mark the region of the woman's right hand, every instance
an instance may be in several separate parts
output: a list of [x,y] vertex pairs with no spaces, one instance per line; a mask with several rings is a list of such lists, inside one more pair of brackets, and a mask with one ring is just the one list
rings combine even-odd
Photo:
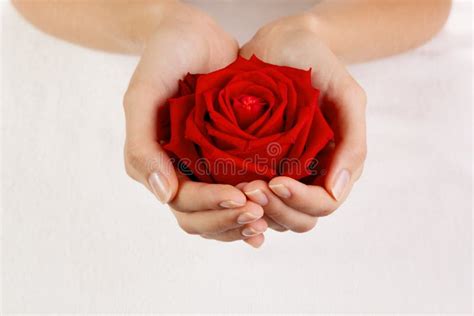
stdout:
[[196,9],[176,2],[171,2],[161,13],[162,18],[155,30],[147,41],[143,54],[134,74],[124,98],[124,107],[126,122],[125,164],[128,175],[141,183],[153,193],[163,203],[169,203],[181,228],[188,233],[201,235],[202,237],[225,241],[243,240],[255,247],[259,247],[264,241],[263,233],[268,226],[263,218],[263,209],[258,204],[248,201],[240,190],[230,185],[212,184],[193,182],[184,176],[177,174],[171,161],[157,140],[157,109],[176,92],[179,80],[187,73],[207,73],[223,67],[235,60],[238,53],[238,43],[217,26],[212,19]]
[[327,165],[322,167],[326,172],[324,177],[320,177],[317,184],[307,185],[288,177],[276,177],[267,183],[259,180],[239,185],[249,198],[263,206],[270,227],[281,232],[287,229],[297,232],[306,232],[312,229],[316,224],[318,217],[325,216],[335,211],[345,200],[362,173],[367,151],[366,140],[366,94],[359,84],[354,80],[340,60],[320,37],[320,30],[328,27],[315,14],[304,13],[280,19],[265,26],[241,49],[241,54],[247,58],[254,54],[264,61],[274,64],[302,69],[311,69],[312,86],[320,91],[320,107],[335,135],[334,150],[328,150],[327,157],[331,157]]

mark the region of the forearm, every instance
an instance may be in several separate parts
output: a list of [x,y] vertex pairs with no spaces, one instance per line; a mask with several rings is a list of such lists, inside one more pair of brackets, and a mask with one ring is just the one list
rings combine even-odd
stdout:
[[174,10],[179,10],[179,2],[174,0],[83,0],[79,1],[75,0],[12,0],[13,4],[22,15],[34,25],[43,31],[52,35],[83,46],[113,52],[136,54],[141,52],[148,38],[166,16],[172,15]]
[[444,24],[449,14],[451,4],[451,0],[325,0],[311,9],[310,13],[316,17],[315,30],[323,41],[331,48],[334,53],[347,62],[359,62],[396,54],[420,45],[428,40],[436,34]]

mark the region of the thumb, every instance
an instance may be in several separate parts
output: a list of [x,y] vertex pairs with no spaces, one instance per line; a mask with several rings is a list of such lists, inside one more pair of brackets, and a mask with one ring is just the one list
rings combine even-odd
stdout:
[[125,166],[128,175],[148,188],[158,199],[161,203],[167,203],[171,201],[177,193],[178,187],[178,179],[172,162],[168,156],[163,150],[159,144],[152,142],[146,142],[139,144],[134,144],[127,141],[125,145]]
[[354,82],[351,88],[345,89],[335,98],[335,102],[330,105],[333,116],[331,121],[335,136],[336,145],[332,161],[330,165],[328,174],[325,181],[325,186],[334,198],[339,201],[349,192],[351,186],[361,175],[367,151],[366,140],[366,126],[365,115],[366,99],[365,92]]
[[344,196],[346,196],[351,186],[361,175],[366,154],[365,143],[360,141],[346,141],[344,140],[337,145],[333,156],[333,160],[330,166],[328,175],[325,180],[325,186],[332,196],[338,201],[342,200]]
[[178,187],[178,179],[172,162],[157,140],[158,104],[163,104],[167,97],[170,93],[157,88],[151,88],[145,85],[131,85],[124,97],[124,107],[126,126],[126,139],[124,151],[125,167],[128,175],[145,186],[163,203],[167,203],[171,201],[176,194]]

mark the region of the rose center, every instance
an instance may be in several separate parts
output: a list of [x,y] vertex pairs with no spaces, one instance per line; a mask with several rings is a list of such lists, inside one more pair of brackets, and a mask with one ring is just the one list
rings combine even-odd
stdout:
[[242,129],[246,129],[248,127],[259,117],[264,114],[268,106],[266,102],[261,98],[255,96],[247,95],[242,95],[232,100],[234,112],[239,125]]

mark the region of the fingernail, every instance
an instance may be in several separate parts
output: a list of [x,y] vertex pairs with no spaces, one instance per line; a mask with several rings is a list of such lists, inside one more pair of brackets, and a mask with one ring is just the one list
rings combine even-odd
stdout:
[[240,224],[245,224],[250,223],[258,219],[258,216],[255,215],[249,212],[248,212],[241,214],[237,219],[237,223]]
[[219,206],[223,208],[235,208],[244,206],[244,204],[239,203],[232,200],[228,200],[220,203]]
[[171,193],[169,189],[168,181],[167,180],[160,172],[156,171],[151,174],[150,175],[148,179],[149,184],[151,187],[155,195],[161,203],[167,203],[169,200]]
[[332,194],[336,200],[339,200],[342,196],[350,180],[350,174],[348,170],[346,169],[342,169],[339,173],[331,189],[332,193]]
[[245,192],[246,195],[252,198],[252,201],[262,206],[266,206],[264,205],[268,204],[268,199],[266,195],[260,189],[256,189],[256,190]]
[[288,198],[291,196],[291,192],[289,190],[285,185],[281,184],[276,184],[272,185],[269,185],[269,186],[273,192],[277,195],[282,198]]
[[251,228],[246,228],[242,230],[242,235],[247,237],[254,236],[260,234],[260,232],[258,232]]

